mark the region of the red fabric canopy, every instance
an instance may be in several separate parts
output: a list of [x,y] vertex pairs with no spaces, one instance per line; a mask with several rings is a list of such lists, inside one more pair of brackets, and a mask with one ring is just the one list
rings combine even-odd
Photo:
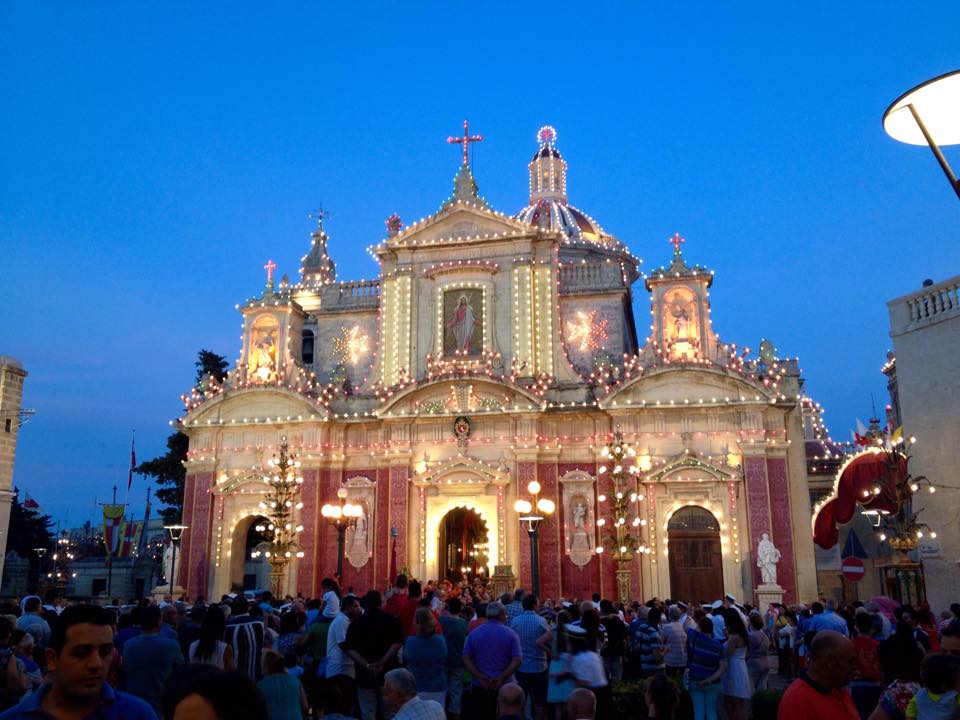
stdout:
[[[823,549],[832,548],[838,542],[838,526],[848,523],[859,505],[866,509],[895,513],[899,505],[898,484],[907,474],[907,458],[902,453],[868,450],[855,457],[841,469],[834,495],[820,508],[813,521],[814,542]],[[876,487],[880,490],[879,495],[875,491]]]

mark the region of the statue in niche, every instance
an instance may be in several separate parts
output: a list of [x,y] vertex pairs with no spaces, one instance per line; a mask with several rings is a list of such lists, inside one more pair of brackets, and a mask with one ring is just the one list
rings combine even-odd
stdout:
[[369,557],[368,537],[369,535],[369,519],[365,503],[360,502],[361,512],[357,518],[356,523],[351,531],[351,535],[346,554],[351,563],[355,567],[361,567],[365,565]]
[[593,549],[590,535],[587,529],[588,517],[588,507],[586,498],[581,494],[577,494],[570,500],[570,514],[572,526],[570,530],[570,555],[576,565],[582,566],[588,562]]
[[276,374],[277,365],[276,360],[277,345],[274,328],[260,330],[255,328],[250,356],[248,372],[263,381],[271,380]]
[[761,575],[761,583],[767,585],[777,585],[777,564],[781,558],[781,554],[770,539],[768,533],[763,533],[759,542],[757,552],[757,565],[760,569]]
[[675,297],[671,310],[671,314],[674,319],[674,328],[673,339],[680,342],[688,340],[690,332],[690,318],[687,309],[686,303],[683,303],[679,297]]

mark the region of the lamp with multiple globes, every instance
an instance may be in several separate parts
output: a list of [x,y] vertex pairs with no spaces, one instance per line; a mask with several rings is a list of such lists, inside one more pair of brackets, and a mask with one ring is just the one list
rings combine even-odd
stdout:
[[52,557],[53,563],[53,569],[47,573],[48,581],[53,583],[61,597],[65,594],[67,584],[70,579],[76,578],[77,573],[70,570],[70,564],[75,558],[73,547],[66,531],[63,531],[61,537],[57,539],[54,553]]
[[521,498],[514,503],[514,508],[519,515],[519,520],[526,528],[530,542],[531,582],[531,590],[534,595],[539,595],[539,559],[538,534],[540,525],[556,511],[555,503],[547,498],[540,498],[541,484],[533,479],[527,486],[527,492],[533,497],[529,500]]
[[302,508],[303,504],[300,500],[300,489],[304,479],[298,474],[301,463],[289,452],[287,440],[285,436],[281,440],[279,453],[268,461],[268,473],[263,477],[268,490],[259,506],[264,512],[267,522],[256,527],[258,531],[266,533],[269,544],[268,550],[251,552],[252,558],[265,557],[270,563],[272,592],[279,597],[283,596],[283,582],[287,566],[295,558],[302,558],[304,554],[299,548],[297,536],[304,528],[294,520],[294,512]]
[[597,519],[597,525],[604,534],[595,551],[602,554],[610,548],[610,555],[617,563],[617,579],[619,600],[625,603],[630,601],[630,580],[632,573],[630,564],[637,554],[648,554],[651,550],[642,542],[641,529],[648,523],[640,517],[638,504],[645,499],[638,491],[638,476],[640,472],[635,449],[625,442],[619,429],[614,433],[613,443],[600,450],[603,462],[598,469],[598,474],[608,476],[611,482],[613,495],[612,499],[603,494],[598,496],[601,512],[608,510],[608,516]]
[[345,545],[345,535],[347,528],[355,526],[363,511],[360,505],[347,502],[348,492],[347,488],[342,487],[337,490],[338,503],[334,504],[329,503],[322,505],[321,514],[325,519],[337,531],[337,578],[342,580]]

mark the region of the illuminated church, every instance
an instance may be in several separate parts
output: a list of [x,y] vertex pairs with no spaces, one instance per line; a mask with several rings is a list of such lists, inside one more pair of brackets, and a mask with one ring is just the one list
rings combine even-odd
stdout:
[[[302,465],[299,549],[286,572],[286,591],[317,595],[321,579],[336,572],[337,534],[320,509],[344,496],[361,514],[343,541],[343,584],[360,590],[385,586],[396,569],[426,580],[490,577],[497,585],[531,587],[530,541],[515,506],[535,479],[554,510],[539,526],[540,590],[543,597],[618,596],[617,563],[606,540],[612,488],[603,453],[618,432],[636,458],[636,493],[629,498],[640,546],[622,565],[631,597],[713,600],[725,593],[756,602],[761,579],[756,550],[765,532],[778,551],[777,580],[787,603],[816,594],[802,410],[802,384],[796,360],[778,358],[772,343],[761,342],[758,354],[719,339],[710,320],[713,271],[691,263],[678,235],[663,249],[666,265],[644,274],[627,246],[567,199],[567,167],[551,127],[541,128],[529,169],[529,203],[515,214],[497,212],[480,196],[470,167],[465,123],[462,162],[451,194],[435,214],[405,227],[396,215],[387,220],[387,237],[371,249],[380,267],[376,281],[338,280],[321,217],[296,281],[274,281],[271,261],[263,294],[241,305],[243,342],[239,360],[222,385],[210,380],[190,392],[179,427],[190,436],[179,582],[188,595],[216,596],[250,583],[250,530],[261,521],[262,478],[283,437]],[[650,318],[634,318],[633,292],[649,297]]]

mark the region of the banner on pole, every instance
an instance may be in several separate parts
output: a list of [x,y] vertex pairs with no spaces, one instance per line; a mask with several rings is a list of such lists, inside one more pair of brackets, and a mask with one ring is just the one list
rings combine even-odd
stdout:
[[108,555],[116,555],[120,547],[123,521],[124,521],[125,505],[119,504],[103,504],[103,541]]

